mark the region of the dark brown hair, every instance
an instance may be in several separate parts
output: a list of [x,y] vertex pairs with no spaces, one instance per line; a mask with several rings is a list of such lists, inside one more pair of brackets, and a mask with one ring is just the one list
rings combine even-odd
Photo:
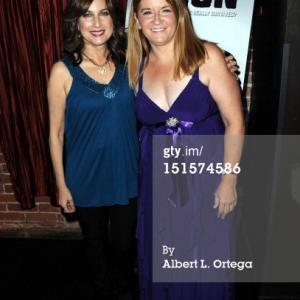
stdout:
[[[85,14],[93,1],[94,0],[69,0],[67,5],[64,11],[63,22],[63,41],[64,53],[69,56],[74,64],[80,64],[82,60],[82,56],[81,52],[83,48],[84,44],[82,37],[78,28],[78,21],[81,16]],[[125,63],[126,43],[126,37],[123,26],[121,26],[121,22],[120,18],[121,14],[115,0],[106,0],[107,7],[110,13],[113,23],[114,28],[113,33],[110,39],[108,40],[107,45],[112,61],[116,64]]]

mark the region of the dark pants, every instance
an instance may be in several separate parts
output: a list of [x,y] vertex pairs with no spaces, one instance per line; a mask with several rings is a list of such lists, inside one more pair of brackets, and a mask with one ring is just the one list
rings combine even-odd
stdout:
[[[84,237],[87,263],[87,269],[95,286],[97,293],[104,300],[109,299],[114,289],[122,300],[122,295],[128,295],[132,286],[133,271],[134,267],[135,241],[134,235],[136,226],[136,199],[130,199],[129,205],[118,205],[99,207],[76,207],[79,223]],[[131,299],[129,296],[123,299]]]

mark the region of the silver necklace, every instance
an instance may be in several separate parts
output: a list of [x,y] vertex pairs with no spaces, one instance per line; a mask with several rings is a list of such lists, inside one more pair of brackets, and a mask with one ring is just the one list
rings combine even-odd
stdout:
[[107,65],[109,61],[108,56],[107,55],[106,60],[103,64],[99,64],[97,63],[91,58],[84,53],[82,53],[83,56],[87,58],[90,62],[99,68],[99,71],[101,75],[105,75],[103,74],[107,73],[107,68],[106,64]]

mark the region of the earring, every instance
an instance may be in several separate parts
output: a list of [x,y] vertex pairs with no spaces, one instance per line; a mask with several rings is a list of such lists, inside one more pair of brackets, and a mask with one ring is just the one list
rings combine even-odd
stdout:
[[79,26],[79,24],[77,24],[77,32],[78,30],[77,36],[80,40],[81,37],[81,34]]

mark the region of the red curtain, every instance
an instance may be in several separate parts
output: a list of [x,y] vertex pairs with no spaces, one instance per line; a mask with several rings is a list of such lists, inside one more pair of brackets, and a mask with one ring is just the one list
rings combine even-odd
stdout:
[[[0,77],[0,148],[4,155],[11,178],[16,197],[22,208],[27,209],[34,207],[34,196],[49,196],[53,204],[56,204],[55,194],[56,195],[54,179],[48,144],[48,134],[49,128],[47,99],[46,94],[48,77],[52,64],[60,58],[62,47],[62,12],[68,0],[0,0],[0,66],[1,70]],[[121,9],[126,9],[126,0],[120,0]]]
[[4,155],[11,178],[16,197],[24,209],[34,207],[34,196],[48,195],[55,203],[55,186],[48,146],[48,117],[46,93],[48,76],[53,62],[57,60],[61,53],[61,33],[62,11],[66,1],[62,0],[0,0],[1,5],[0,16],[0,41],[1,45],[0,56],[1,73],[0,78],[0,147]]

